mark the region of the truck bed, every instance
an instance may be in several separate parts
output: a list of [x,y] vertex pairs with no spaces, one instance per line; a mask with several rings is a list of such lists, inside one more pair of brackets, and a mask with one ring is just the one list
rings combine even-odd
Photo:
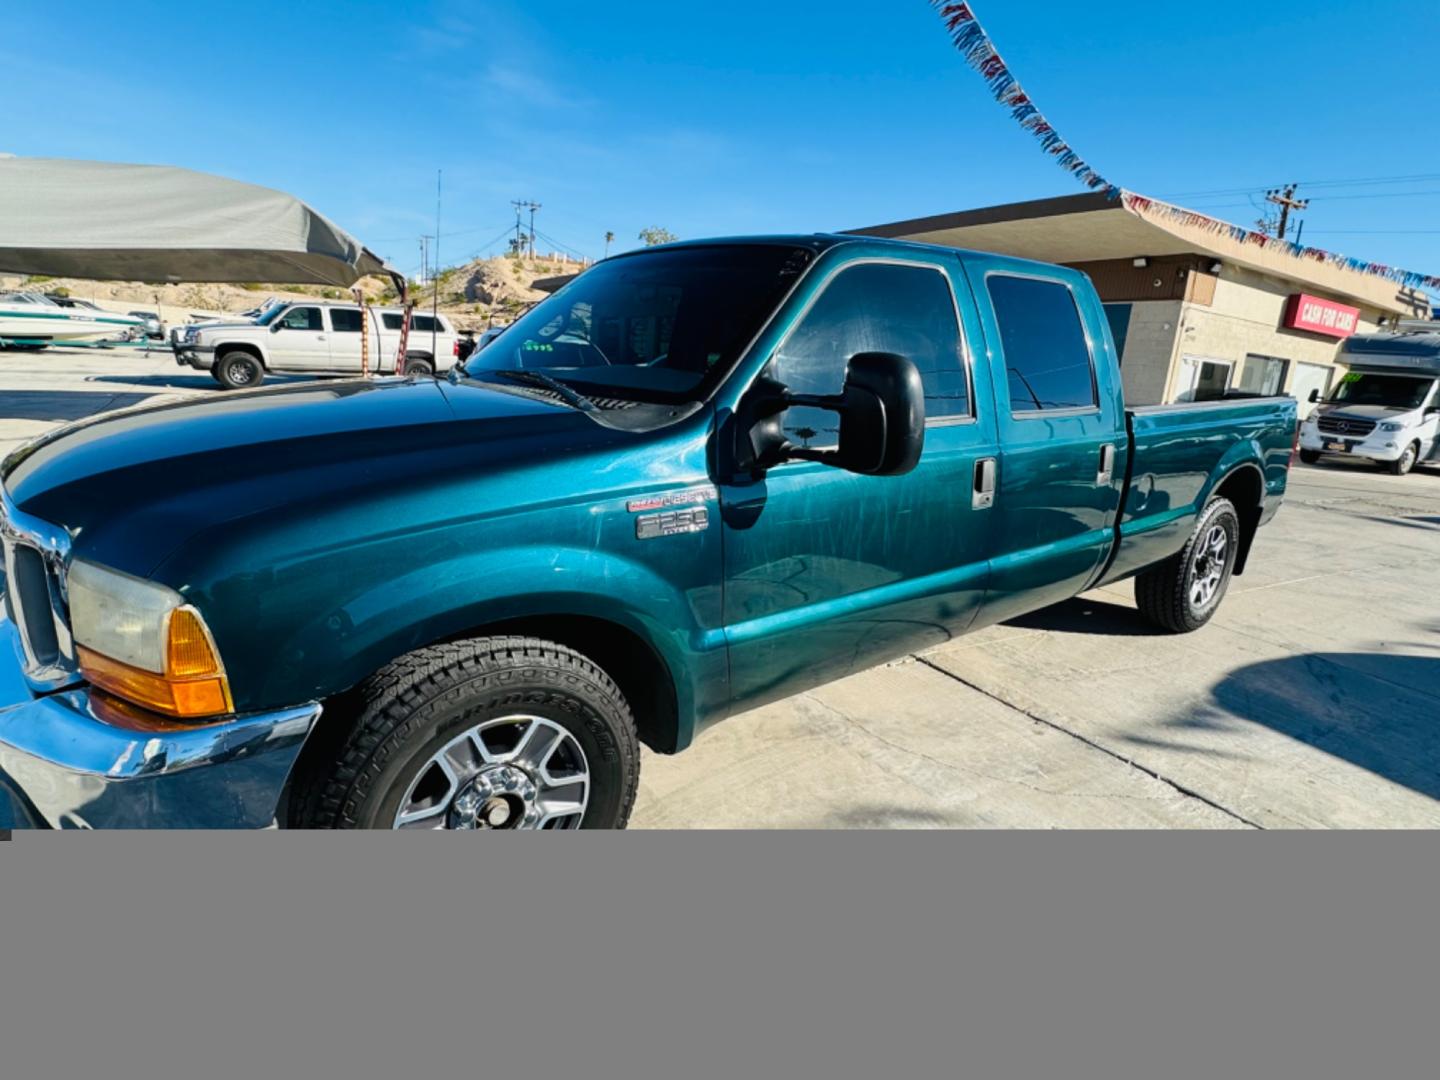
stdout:
[[[1107,582],[1127,577],[1174,554],[1184,546],[1197,515],[1220,485],[1230,484],[1246,496],[1236,504],[1242,516],[1257,514],[1262,522],[1274,513],[1283,495],[1296,431],[1297,403],[1293,397],[1281,396],[1146,407],[1127,410],[1127,426],[1132,448],[1119,520],[1114,556],[1103,580]],[[1263,478],[1255,467],[1243,462],[1264,462]]]

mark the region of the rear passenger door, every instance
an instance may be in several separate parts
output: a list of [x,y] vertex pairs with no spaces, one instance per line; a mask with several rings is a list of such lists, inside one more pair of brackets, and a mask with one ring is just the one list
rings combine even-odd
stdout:
[[1113,374],[1118,368],[1097,297],[1082,274],[1060,268],[1031,267],[1004,260],[977,257],[965,263],[980,311],[996,393],[1000,448],[999,474],[994,508],[995,540],[984,622],[997,622],[1077,595],[1095,581],[1110,552],[1129,450],[1122,401]]
[[[332,308],[328,310],[331,326],[329,364],[330,370],[345,374],[356,374],[361,370],[362,318],[361,312],[358,308]],[[371,361],[371,371],[375,369],[374,335],[372,330],[371,337],[372,352]]]

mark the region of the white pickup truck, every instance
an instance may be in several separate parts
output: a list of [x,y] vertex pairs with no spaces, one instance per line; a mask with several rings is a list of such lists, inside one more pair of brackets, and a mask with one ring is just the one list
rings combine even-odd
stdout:
[[[362,373],[362,338],[368,337],[370,371],[393,373],[404,315],[401,308],[370,308],[364,320],[359,305],[302,301],[275,305],[253,320],[186,327],[171,344],[178,364],[208,371],[227,390],[257,386],[268,373],[355,376]],[[458,353],[456,329],[444,315],[418,312],[413,313],[404,374],[432,374],[452,366]]]
[[1420,463],[1440,464],[1440,331],[1418,331],[1357,336],[1346,342],[1343,358],[1350,370],[1327,400],[1311,413],[1300,430],[1300,457],[1311,465],[1327,455],[1366,459],[1383,464],[1396,475],[1405,475]]

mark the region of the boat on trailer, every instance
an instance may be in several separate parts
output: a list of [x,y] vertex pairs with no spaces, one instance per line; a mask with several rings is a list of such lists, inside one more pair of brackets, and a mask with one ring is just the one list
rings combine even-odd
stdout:
[[22,344],[43,344],[93,338],[117,337],[144,324],[138,318],[85,307],[67,308],[40,294],[31,292],[0,293],[0,342],[14,342]]

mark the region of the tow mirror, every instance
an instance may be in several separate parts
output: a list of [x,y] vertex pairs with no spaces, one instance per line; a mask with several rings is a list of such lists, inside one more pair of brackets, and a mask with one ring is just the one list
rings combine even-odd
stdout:
[[[915,469],[923,449],[925,423],[923,383],[912,361],[891,353],[861,353],[849,359],[843,391],[834,396],[796,395],[773,381],[758,386],[749,432],[749,453],[740,453],[750,467],[764,469],[792,459],[814,461],[862,475],[881,476],[903,475]],[[785,409],[810,406],[839,414],[839,443],[834,449],[820,450],[796,446],[785,436],[782,419]]]
[[1320,390],[1317,388],[1311,390],[1308,400],[1309,403],[1314,404],[1319,403],[1321,399]]

